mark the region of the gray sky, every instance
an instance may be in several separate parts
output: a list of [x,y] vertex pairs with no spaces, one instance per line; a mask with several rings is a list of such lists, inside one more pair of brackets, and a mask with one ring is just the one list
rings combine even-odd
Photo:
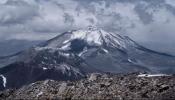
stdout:
[[157,49],[162,50],[168,52],[175,52],[175,0],[0,0],[0,40],[8,40],[12,39],[27,40],[33,41],[34,40],[46,40],[51,38],[67,30],[83,28],[92,25],[102,28],[106,30],[121,34],[127,35],[136,41],[144,45],[153,49]]

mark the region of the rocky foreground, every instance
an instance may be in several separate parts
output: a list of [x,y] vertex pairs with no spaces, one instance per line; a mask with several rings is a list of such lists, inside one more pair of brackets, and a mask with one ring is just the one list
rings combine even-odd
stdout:
[[147,100],[153,99],[154,100],[175,100],[175,76],[153,75],[152,76],[146,75],[130,74],[124,75],[119,74],[115,75],[111,74],[103,74],[93,73],[88,76],[84,79],[77,81],[69,82],[71,81],[64,81],[60,82],[52,80],[49,80],[41,81],[24,86],[22,88],[18,89],[9,89],[1,92],[0,95],[0,99],[53,99],[112,99],[123,100],[134,99],[138,100],[142,99]]

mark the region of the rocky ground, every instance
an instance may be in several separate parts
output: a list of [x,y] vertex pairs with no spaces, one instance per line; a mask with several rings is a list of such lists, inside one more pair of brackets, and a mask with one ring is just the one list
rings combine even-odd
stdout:
[[92,73],[94,74],[89,74],[86,78],[78,81],[72,81],[74,82],[67,81],[57,82],[59,81],[49,80],[41,81],[24,86],[22,88],[18,89],[10,89],[0,92],[0,99],[52,99],[107,99],[126,100],[130,99],[143,100],[172,100],[170,99],[175,100],[175,76],[148,76],[142,75],[144,76],[139,76],[135,73],[124,75],[119,74],[115,75],[111,74],[106,74]]

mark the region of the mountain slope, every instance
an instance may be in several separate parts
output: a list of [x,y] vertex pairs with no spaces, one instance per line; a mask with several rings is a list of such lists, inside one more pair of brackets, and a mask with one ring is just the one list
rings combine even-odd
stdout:
[[175,98],[175,94],[174,96],[175,90],[175,77],[173,76],[152,75],[152,77],[144,77],[143,75],[139,75],[135,73],[131,74],[114,74],[116,75],[110,74],[106,74],[92,73],[85,78],[78,81],[72,81],[74,82],[66,81],[60,81],[60,82],[52,80],[48,80],[36,82],[29,85],[23,86],[22,88],[15,90],[8,90],[1,92],[0,93],[1,96],[0,99],[74,99],[78,100],[87,99],[105,99],[126,100],[130,99],[135,100],[174,100]]
[[36,45],[41,42],[43,41],[31,41],[23,40],[19,40],[11,39],[13,40],[8,40],[0,41],[0,56],[6,56],[12,54],[13,54],[22,50],[24,50],[28,48],[34,46],[32,45]]
[[[4,76],[7,80],[6,85],[1,88],[19,87],[25,84],[28,84],[36,81],[48,79],[61,80],[72,80],[79,79],[85,76],[86,74],[94,72],[101,72],[122,73],[135,72],[140,71],[152,73],[163,73],[170,74],[175,72],[175,57],[165,54],[156,52],[145,48],[141,46],[128,37],[118,35],[120,34],[109,33],[97,28],[93,27],[89,27],[86,29],[69,31],[62,34],[52,39],[33,47],[26,50],[10,56],[0,58],[0,74]],[[20,78],[23,81],[15,81]],[[1,81],[2,86],[5,81]]]
[[45,43],[36,48],[42,50],[44,49],[59,50],[71,53],[73,53],[79,56],[85,60],[88,64],[100,70],[102,70],[112,72],[124,72],[142,70],[150,71],[156,73],[162,72],[165,73],[169,73],[168,69],[169,70],[173,72],[174,70],[175,58],[172,56],[165,54],[156,52],[145,48],[139,45],[129,38],[118,35],[119,34],[108,33],[103,30],[92,27],[88,27],[88,29],[67,32],[60,35],[53,39],[48,41]]

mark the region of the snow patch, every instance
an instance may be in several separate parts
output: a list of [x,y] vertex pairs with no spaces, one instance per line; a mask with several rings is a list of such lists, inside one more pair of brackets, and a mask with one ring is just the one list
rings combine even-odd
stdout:
[[78,56],[82,56],[86,51],[87,53],[87,47],[85,47],[82,52],[79,53]]
[[137,76],[140,77],[155,77],[166,76],[170,76],[172,75],[162,74],[141,74]]
[[35,47],[34,49],[37,51],[47,50],[51,50],[56,51],[61,49],[59,48],[51,47],[45,46],[47,47]]
[[102,40],[100,32],[97,30],[80,30],[73,32],[73,33],[71,37],[71,40],[78,39],[86,40],[89,45],[93,44],[94,45],[102,45]]
[[34,49],[37,51],[43,51],[41,50],[51,49],[48,47],[35,47]]
[[64,53],[65,56],[68,57],[71,55],[68,53]]
[[62,43],[65,44],[69,42],[69,40],[67,40]]
[[47,70],[49,68],[43,67],[43,70]]
[[104,49],[101,49],[106,53],[108,53],[108,50]]
[[3,86],[6,87],[7,80],[5,76],[4,75],[0,75],[0,76],[3,80]]
[[66,57],[69,57],[70,55],[71,54],[67,53],[60,52],[59,54]]
[[132,60],[130,59],[127,60],[132,63]]
[[64,45],[59,49],[64,50],[70,49],[70,43],[68,43]]

